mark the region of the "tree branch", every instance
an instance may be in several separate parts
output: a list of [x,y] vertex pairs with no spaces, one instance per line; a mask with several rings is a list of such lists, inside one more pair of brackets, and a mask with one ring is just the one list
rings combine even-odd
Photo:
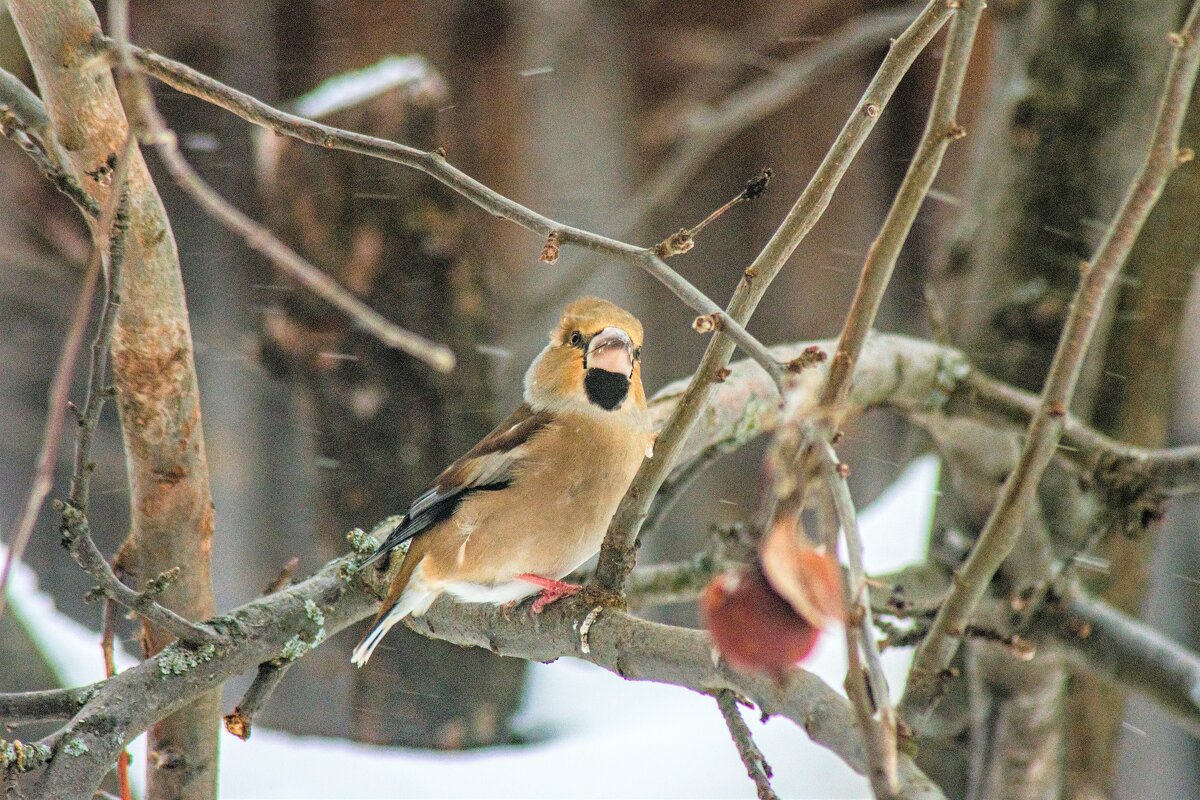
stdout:
[[6,725],[51,720],[67,720],[76,714],[86,703],[102,683],[96,683],[85,687],[34,691],[18,693],[0,694],[0,724]]
[[[84,706],[62,733],[65,742],[76,737],[90,748],[85,756],[57,759],[47,769],[51,787],[82,786],[101,777],[126,740],[230,676],[302,653],[317,639],[322,627],[328,635],[373,612],[376,602],[372,589],[349,577],[354,561],[338,559],[310,579],[209,622],[228,638],[216,646],[190,647],[178,644],[135,668],[85,690],[57,690],[35,701],[24,696],[0,696],[0,709],[18,713],[44,702],[63,712]],[[754,700],[768,713],[780,713],[802,724],[814,739],[863,768],[862,754],[847,703],[810,675],[800,671],[783,691],[771,683],[734,675],[712,663],[705,635],[638,620],[619,612],[602,610],[588,631],[588,659],[627,677],[670,682],[704,691],[727,687]],[[587,603],[551,609],[531,622],[519,613],[507,619],[500,610],[441,602],[420,625],[423,632],[461,644],[486,646],[508,655],[546,660],[563,655],[582,655],[576,623],[591,612]],[[899,337],[872,335],[858,363],[849,402],[875,405],[887,401],[911,410],[942,401],[965,366],[956,351]],[[712,438],[688,442],[692,452],[733,445],[754,434],[754,405],[778,414],[776,403],[759,401],[773,392],[768,378],[750,362],[740,362],[719,390],[713,414],[693,434]],[[657,585],[665,576],[699,581],[703,566],[665,566],[636,571],[634,584]],[[1127,677],[1153,684],[1163,668],[1150,652]],[[898,763],[902,785],[915,786],[915,793],[932,792],[903,755]],[[682,381],[660,395],[652,405],[659,420],[667,417],[682,388]],[[824,376],[804,374],[800,378],[810,385],[810,402],[815,408]],[[1087,642],[1076,635],[1056,633],[1065,646],[1087,653]],[[96,733],[99,722],[117,724],[113,737]],[[775,351],[782,357],[803,351],[805,344]],[[1129,645],[1118,640],[1115,659]],[[1129,623],[1146,635],[1147,628],[1133,620]]]
[[[809,439],[816,442],[822,475],[832,497],[834,509],[846,543],[848,569],[843,574],[843,590],[847,615],[845,625],[849,670],[846,681],[848,694],[852,701],[869,758],[871,783],[878,798],[896,797],[897,722],[894,707],[880,657],[867,591],[862,544],[853,503],[840,459],[826,440],[814,436]],[[831,533],[836,553],[836,529]]]
[[[247,94],[240,92],[186,66],[151,52],[133,48],[139,65],[147,73],[182,92],[196,96],[266,129],[321,147],[348,151],[414,168],[436,179],[487,212],[545,237],[555,236],[558,243],[575,245],[611,256],[641,268],[669,289],[686,305],[701,314],[712,318],[717,328],[727,333],[743,351],[756,360],[779,383],[783,377],[778,364],[772,361],[764,346],[751,336],[739,322],[728,317],[717,305],[671,268],[649,248],[637,246],[557,222],[502,195],[452,166],[442,151],[427,152],[383,139],[336,128],[278,110]],[[97,41],[101,48],[111,48],[112,42],[100,36]]]
[[[388,576],[363,573],[375,583],[369,586],[352,571],[358,557],[336,559],[311,578],[209,622],[229,635],[231,644],[193,648],[177,644],[98,685],[80,711],[57,735],[64,742],[79,742],[72,750],[77,756],[53,758],[34,797],[53,798],[85,794],[98,785],[127,742],[161,718],[187,705],[191,700],[233,676],[267,662],[288,663],[330,635],[373,613]],[[439,601],[426,617],[412,623],[420,633],[464,645],[486,647],[503,655],[547,661],[564,656],[581,657],[630,679],[664,682],[708,693],[725,687],[752,699],[767,713],[783,715],[803,726],[816,742],[833,750],[855,769],[862,769],[862,758],[846,701],[812,674],[797,670],[784,688],[766,680],[736,676],[713,664],[707,639],[702,632],[650,623],[613,610],[600,614],[589,631],[589,654],[581,653],[579,621],[590,612],[585,602],[563,601],[532,620],[524,614],[507,614],[499,608]],[[906,759],[901,760],[901,781],[912,798],[942,798],[941,793]]]
[[771,785],[772,771],[763,754],[754,741],[738,707],[737,694],[727,689],[722,689],[713,693],[718,707],[749,777],[754,782],[758,800],[779,800]]
[[1099,600],[1073,593],[1066,597],[1046,604],[1033,621],[1032,630],[1039,638],[1052,640],[1061,647],[1073,663],[1091,673],[1111,680],[1123,687],[1143,694],[1171,714],[1177,723],[1194,736],[1200,737],[1200,657],[1138,620]]
[[622,214],[624,230],[647,219],[650,215],[668,205],[716,152],[737,134],[783,107],[808,90],[818,79],[880,47],[891,37],[901,34],[915,19],[918,6],[905,9],[890,8],[866,12],[851,19],[827,37],[771,70],[768,74],[723,98],[715,107],[701,107],[687,114],[682,123],[681,142],[676,152],[662,163],[641,185],[645,187]]
[[1008,478],[972,552],[959,571],[959,580],[936,616],[929,635],[917,650],[901,710],[912,725],[923,723],[939,698],[939,674],[946,669],[958,648],[959,639],[992,578],[1017,541],[1041,477],[1054,454],[1091,339],[1106,298],[1138,234],[1172,172],[1192,154],[1178,149],[1179,133],[1200,65],[1200,3],[1195,3],[1181,31],[1169,37],[1175,50],[1146,160],[1084,274],[1059,341],[1038,409],[1030,424],[1020,461]]
[[[838,185],[906,71],[944,23],[950,13],[944,0],[932,0],[905,32],[896,39],[859,102],[803,192],[752,264],[747,268],[729,304],[727,317],[746,324],[774,278],[825,210]],[[703,411],[710,403],[715,388],[733,352],[733,343],[719,335],[711,341],[674,414],[656,441],[653,456],[643,463],[608,528],[593,583],[609,593],[621,593],[634,564],[637,540],[653,499],[671,470],[680,462],[681,451]]]
[[904,243],[940,168],[943,157],[950,143],[965,137],[966,131],[956,121],[958,106],[975,37],[985,4],[982,0],[964,0],[958,7],[951,25],[936,86],[924,132],[879,233],[870,246],[850,309],[846,316],[837,347],[833,353],[829,381],[823,392],[822,404],[835,409],[844,402],[856,361],[872,328]]

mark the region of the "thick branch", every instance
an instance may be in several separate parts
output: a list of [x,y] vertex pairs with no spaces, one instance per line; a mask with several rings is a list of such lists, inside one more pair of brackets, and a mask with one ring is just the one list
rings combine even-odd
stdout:
[[[190,328],[174,239],[169,220],[139,151],[130,159],[128,184],[130,224],[120,306],[111,351],[130,486],[130,532],[117,558],[136,586],[178,566],[184,569],[158,600],[185,618],[204,619],[213,614],[210,553],[214,520]],[[93,5],[82,0],[11,0],[8,6],[34,70],[45,107],[74,177],[102,204],[112,191],[112,163],[130,134],[107,59],[97,59],[89,44],[100,31]],[[215,795],[219,694],[210,692],[177,718],[160,723],[152,733],[150,746],[165,756],[149,766],[150,794],[201,798]],[[153,653],[176,637],[155,625],[146,625],[142,642]],[[58,795],[78,796],[78,785]]]
[[6,725],[49,720],[68,720],[83,707],[100,684],[92,684],[91,686],[67,689],[55,689],[9,694],[0,694],[0,724]]
[[917,650],[902,707],[911,725],[921,722],[937,701],[940,683],[937,676],[950,665],[961,635],[994,575],[1016,543],[1043,474],[1055,452],[1081,370],[1105,300],[1136,238],[1171,173],[1186,159],[1178,149],[1179,134],[1200,63],[1200,3],[1195,4],[1181,33],[1171,35],[1171,44],[1176,48],[1147,157],[1083,276],[1057,348],[1038,410],[1030,424],[1021,458],[1007,480],[970,556],[959,571],[959,579],[934,621],[930,634]]
[[[305,581],[210,621],[232,637],[230,646],[189,648],[175,644],[157,655],[103,683],[59,735],[64,742],[79,741],[79,755],[52,759],[36,796],[50,798],[88,794],[111,767],[124,744],[155,721],[187,705],[194,697],[262,663],[297,658],[316,642],[373,613],[377,602],[371,588],[351,575],[353,559],[338,559]],[[463,645],[486,647],[504,655],[546,661],[567,655],[584,658],[630,679],[670,683],[707,693],[727,688],[754,700],[764,712],[785,716],[803,726],[816,742],[833,750],[853,767],[862,770],[861,753],[846,701],[812,674],[797,670],[784,688],[766,680],[743,678],[714,665],[704,633],[647,622],[614,610],[600,614],[590,628],[587,654],[581,652],[578,624],[590,611],[585,603],[564,600],[535,619],[488,606],[466,606],[443,600],[413,626],[423,633]],[[943,795],[906,759],[901,760],[901,781],[910,797],[938,799]]]
[[1055,640],[1075,664],[1092,673],[1113,681],[1125,688],[1145,695],[1171,714],[1179,724],[1193,735],[1200,737],[1200,657],[1138,620],[1101,601],[1078,594],[1046,605],[1033,622],[1035,633]]

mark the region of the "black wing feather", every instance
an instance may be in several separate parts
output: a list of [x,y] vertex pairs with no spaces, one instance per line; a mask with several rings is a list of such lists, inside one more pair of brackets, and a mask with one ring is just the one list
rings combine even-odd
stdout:
[[360,565],[359,570],[378,560],[405,542],[452,516],[462,502],[475,492],[501,490],[511,485],[511,469],[489,476],[487,482],[472,483],[468,473],[473,460],[497,453],[514,451],[552,423],[553,416],[547,412],[535,412],[526,405],[522,405],[466,454],[448,467],[431,487],[416,498],[401,521],[376,550]]
[[507,488],[512,481],[503,480],[497,482],[461,489],[453,493],[431,497],[437,491],[436,487],[423,494],[414,502],[413,507],[422,506],[417,512],[410,511],[367,559],[360,564],[359,569],[365,568],[409,540],[440,522],[451,517],[460,504],[469,496],[480,491],[494,491]]

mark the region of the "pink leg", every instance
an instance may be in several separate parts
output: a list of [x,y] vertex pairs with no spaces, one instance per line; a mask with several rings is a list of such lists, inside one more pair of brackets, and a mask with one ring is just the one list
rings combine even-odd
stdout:
[[516,576],[517,579],[530,583],[541,588],[540,597],[533,603],[532,613],[537,614],[542,612],[545,606],[562,598],[574,595],[581,591],[582,585],[563,582],[528,573],[524,573]]

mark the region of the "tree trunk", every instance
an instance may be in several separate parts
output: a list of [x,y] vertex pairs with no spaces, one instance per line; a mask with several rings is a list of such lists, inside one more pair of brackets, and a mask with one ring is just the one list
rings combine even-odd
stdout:
[[[205,619],[215,612],[210,573],[213,516],[190,331],[174,240],[164,209],[140,154],[136,152],[129,178],[130,233],[112,356],[131,493],[130,532],[119,557],[124,574],[136,587],[173,567],[183,567],[179,577],[159,598],[163,604],[192,619]],[[111,189],[103,181],[129,130],[110,73],[87,60],[80,48],[100,26],[91,4],[70,0],[52,3],[17,0],[9,4],[38,79],[41,94],[60,141],[69,154],[77,180],[101,199]],[[215,691],[158,724],[149,733],[148,796],[152,798],[215,798],[220,693]],[[142,637],[144,656],[166,647],[173,637],[144,625]]]
[[[280,291],[264,322],[264,361],[302,387],[315,433],[318,537],[300,550],[319,563],[346,551],[345,531],[399,512],[450,462],[486,434],[494,419],[489,371],[476,345],[488,340],[493,313],[484,279],[487,260],[463,202],[426,176],[349,154],[332,154],[266,134],[260,166],[272,228],[389,319],[452,346],[460,361],[455,373],[445,378],[351,326],[342,315],[299,292]],[[459,749],[509,740],[508,723],[519,698],[524,664],[475,649],[465,650],[418,636],[399,626],[361,672],[349,666],[349,652],[361,627],[330,643],[293,667],[287,681],[308,680],[324,695],[315,708],[270,706],[262,719],[304,732],[337,733],[372,742]],[[438,109],[449,103],[440,76],[433,72],[421,85],[401,87],[323,119],[333,124],[430,149],[439,145]]]

